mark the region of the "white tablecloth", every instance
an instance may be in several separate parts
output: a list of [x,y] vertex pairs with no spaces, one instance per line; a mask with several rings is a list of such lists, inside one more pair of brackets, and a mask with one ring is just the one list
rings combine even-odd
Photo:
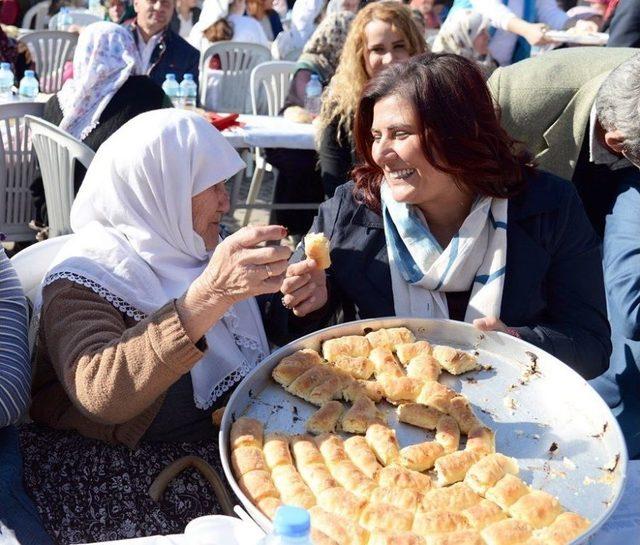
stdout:
[[242,127],[234,127],[224,130],[223,134],[232,146],[239,148],[255,147],[270,148],[305,149],[310,150],[315,149],[314,138],[314,127],[310,124],[296,123],[283,118],[257,115],[240,115],[238,120],[246,125]]

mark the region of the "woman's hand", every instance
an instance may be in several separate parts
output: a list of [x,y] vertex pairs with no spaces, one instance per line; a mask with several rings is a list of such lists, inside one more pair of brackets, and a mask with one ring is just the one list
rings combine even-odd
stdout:
[[497,331],[505,333],[515,337],[520,338],[518,331],[514,328],[506,326],[501,320],[495,317],[486,317],[473,320],[473,326],[477,328],[482,331]]
[[286,276],[280,289],[283,294],[282,302],[285,307],[291,309],[296,316],[302,317],[321,308],[327,303],[328,295],[326,284],[326,275],[324,270],[318,268],[316,262],[310,258],[306,260],[290,265],[286,271]]
[[547,25],[540,23],[527,23],[521,35],[525,38],[530,45],[535,46],[546,45],[550,41],[546,38],[545,34],[548,29]]

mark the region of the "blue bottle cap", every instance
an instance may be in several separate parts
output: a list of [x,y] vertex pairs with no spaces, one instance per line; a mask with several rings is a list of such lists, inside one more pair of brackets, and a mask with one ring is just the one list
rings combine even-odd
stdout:
[[304,537],[310,532],[310,516],[307,510],[298,507],[283,505],[276,512],[274,522],[274,527],[276,534],[288,537]]
[[183,79],[184,80],[193,81],[193,74],[189,73],[185,73]]
[[176,80],[176,75],[173,73],[167,73],[165,79],[168,80]]
[[35,77],[35,72],[32,70],[25,70],[24,72],[24,76],[27,77]]
[[7,70],[11,70],[11,64],[7,62],[3,62],[1,63],[0,64],[0,69]]

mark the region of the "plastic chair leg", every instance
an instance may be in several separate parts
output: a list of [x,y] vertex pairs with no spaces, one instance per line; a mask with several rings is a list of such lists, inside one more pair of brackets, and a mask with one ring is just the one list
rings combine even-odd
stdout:
[[[264,169],[256,167],[252,179],[248,195],[246,201],[246,205],[249,206],[254,204],[259,193],[262,183],[264,175]],[[248,225],[251,216],[252,210],[251,208],[247,208],[244,217],[243,222],[243,226]]]

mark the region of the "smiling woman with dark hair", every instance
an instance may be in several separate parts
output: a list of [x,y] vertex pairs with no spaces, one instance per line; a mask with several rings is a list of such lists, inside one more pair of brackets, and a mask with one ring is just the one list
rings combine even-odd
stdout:
[[528,157],[501,127],[483,77],[472,61],[452,54],[424,54],[380,72],[366,85],[357,108],[354,131],[360,164],[354,171],[354,181],[338,189],[334,198],[322,205],[311,232],[324,232],[330,239],[332,265],[326,272],[316,270],[313,260],[303,260],[303,247],[295,254],[282,289],[284,296],[276,312],[288,328],[283,334],[299,334],[327,324],[340,312],[349,320],[393,315],[464,320],[483,330],[497,330],[524,339],[555,355],[588,379],[605,371],[610,350],[602,276],[600,246],[572,184],[530,166]]

